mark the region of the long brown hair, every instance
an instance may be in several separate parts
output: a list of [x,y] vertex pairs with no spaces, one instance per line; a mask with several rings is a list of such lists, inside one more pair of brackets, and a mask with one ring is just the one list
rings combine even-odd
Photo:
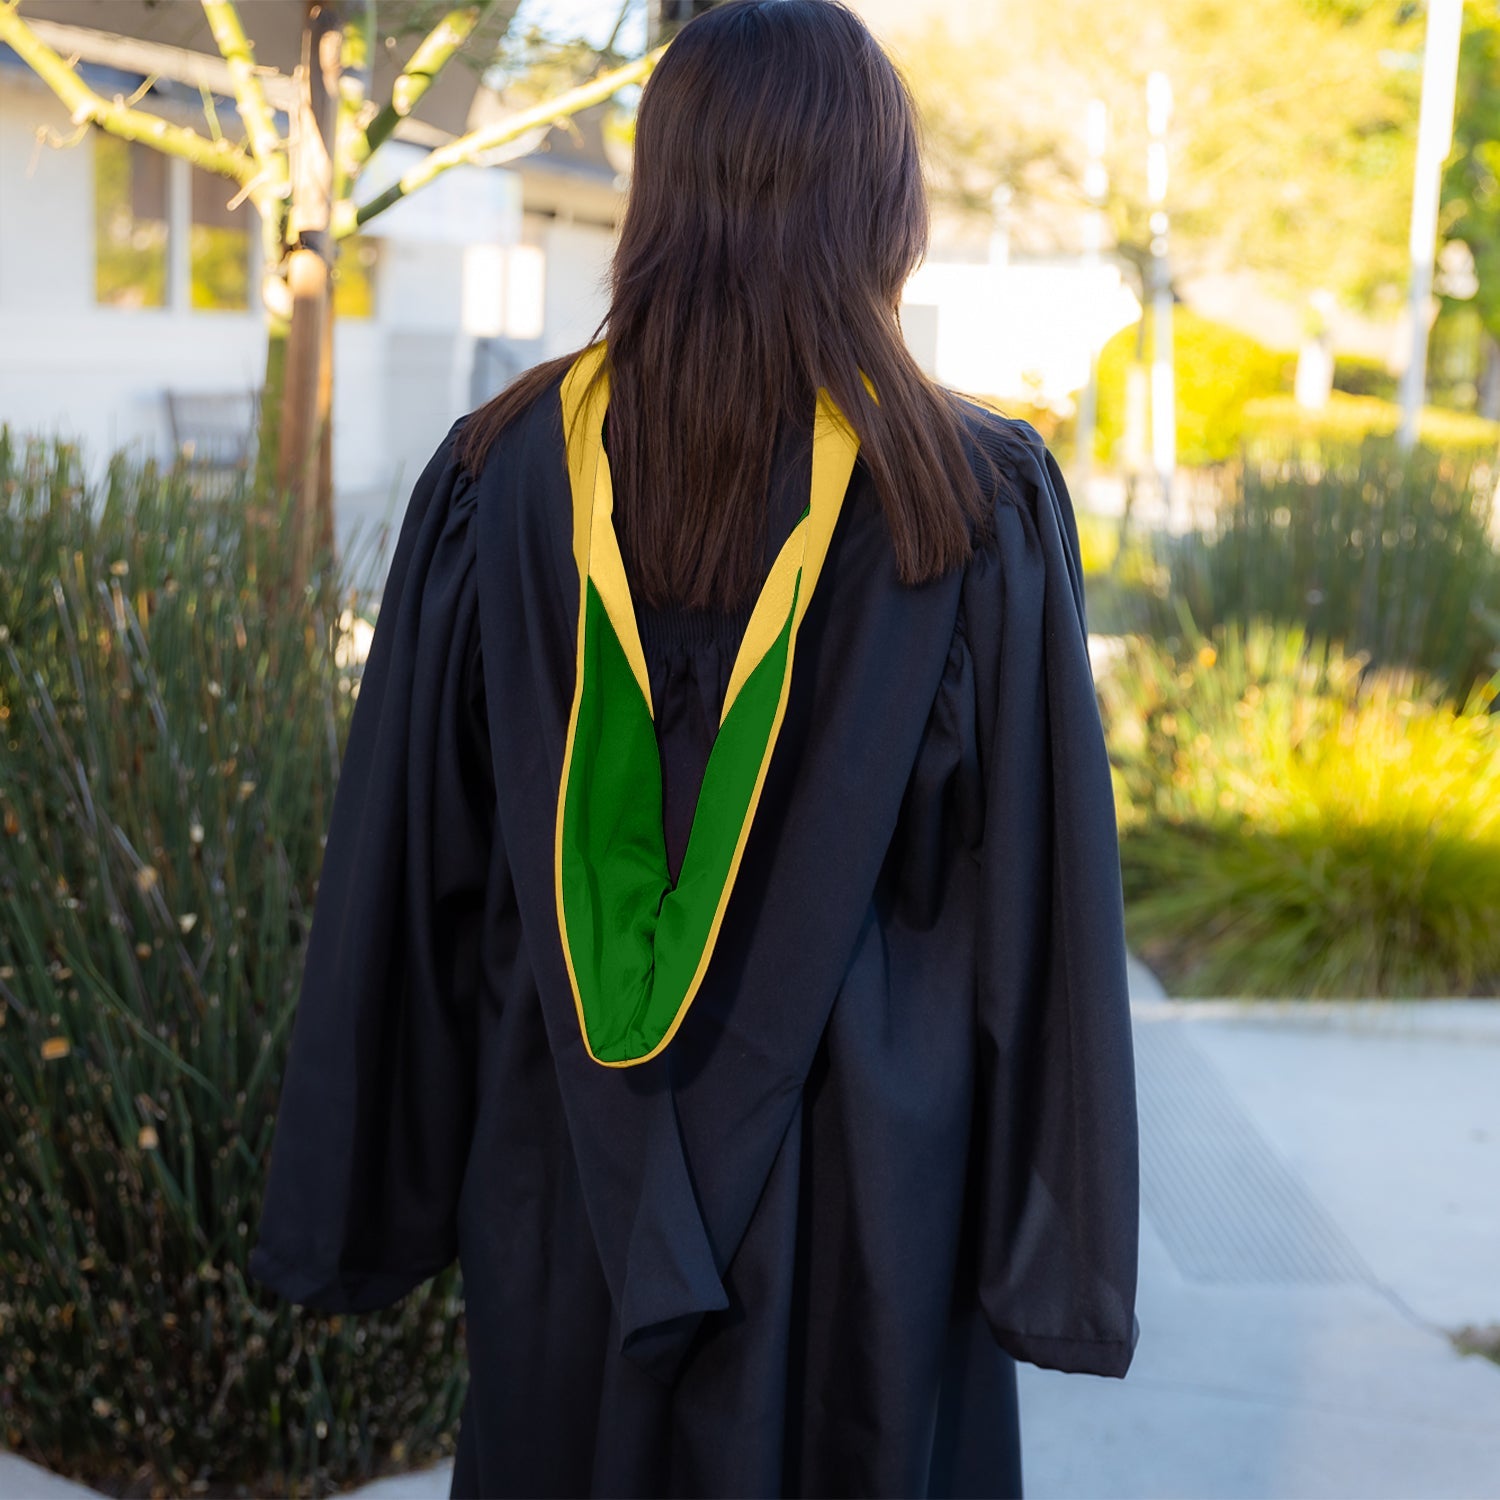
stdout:
[[[741,606],[760,586],[767,487],[778,419],[809,431],[817,386],[825,386],[856,431],[884,513],[901,579],[911,584],[932,578],[965,561],[988,508],[965,446],[960,399],[922,373],[901,336],[898,307],[904,281],[926,252],[929,229],[916,111],[906,83],[860,19],[839,0],[728,0],[688,21],[669,46],[643,89],[638,113],[632,181],[611,272],[611,304],[590,342],[606,331],[610,389],[608,438],[617,528],[636,597],[648,605]],[[459,461],[477,474],[496,435],[570,366],[577,351],[531,368],[472,416],[460,434]]]

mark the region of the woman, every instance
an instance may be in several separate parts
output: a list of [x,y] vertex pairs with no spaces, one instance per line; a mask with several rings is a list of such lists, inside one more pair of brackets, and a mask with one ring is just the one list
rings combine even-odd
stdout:
[[928,234],[913,112],[900,78],[858,19],[834,0],[729,0],[683,28],[645,88],[609,311],[588,347],[535,369],[451,429],[416,485],[393,558],[336,795],[252,1272],[286,1298],[329,1311],[380,1308],[459,1259],[470,1372],[453,1495],[1020,1495],[1014,1361],[1123,1377],[1136,1344],[1137,1137],[1118,860],[1110,781],[1087,655],[1076,529],[1060,471],[1036,433],[925,379],[902,344],[896,306]]

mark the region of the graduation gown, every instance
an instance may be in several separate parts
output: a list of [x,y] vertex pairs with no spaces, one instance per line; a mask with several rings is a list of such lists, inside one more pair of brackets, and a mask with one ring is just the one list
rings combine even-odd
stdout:
[[[1021,1495],[1015,1364],[1124,1376],[1137,1342],[1137,1130],[1116,823],[1087,650],[1076,524],[1058,465],[1030,425],[966,405],[969,443],[994,453],[1012,482],[993,498],[994,528],[966,566],[919,588],[902,585],[868,471],[857,462],[798,639],[782,721],[711,961],[671,1043],[637,1066],[602,1066],[586,1047],[559,924],[554,833],[577,666],[579,590],[560,402],[548,394],[505,431],[476,479],[452,460],[456,422],[415,485],[392,558],[334,803],[250,1273],[294,1303],[348,1313],[387,1306],[457,1259],[462,1269],[470,1382],[460,1427],[453,1495]],[[637,610],[659,740],[665,841],[675,877],[746,614]],[[777,444],[767,545],[786,536],[808,494],[808,445],[792,430]]]

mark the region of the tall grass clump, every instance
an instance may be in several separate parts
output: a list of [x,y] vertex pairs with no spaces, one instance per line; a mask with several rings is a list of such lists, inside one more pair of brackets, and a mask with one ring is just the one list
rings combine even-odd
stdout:
[[1500,987],[1500,714],[1494,713],[1500,674],[1475,687],[1459,706],[1437,684],[1406,671],[1370,669],[1368,659],[1290,628],[1262,622],[1183,639],[1176,650],[1136,636],[1100,683],[1121,824],[1121,857],[1131,941],[1175,993],[1191,995],[1411,997],[1495,993]]
[[1262,617],[1296,625],[1383,665],[1414,667],[1447,683],[1458,701],[1500,665],[1500,517],[1496,513],[1497,454],[1419,446],[1404,454],[1389,435],[1374,434],[1354,444],[1264,440],[1246,447],[1236,482],[1208,530],[1158,540],[1173,600],[1185,604],[1200,629]]
[[271,539],[290,533],[242,494],[215,503],[193,498],[182,476],[115,461],[97,488],[85,483],[76,451],[0,435],[0,1166],[0,1435],[8,1448],[116,1495],[316,1494],[443,1451],[462,1399],[461,1307],[456,1273],[448,1273],[386,1313],[345,1320],[286,1307],[245,1277],[326,824],[352,697],[341,583],[289,598],[273,586]]

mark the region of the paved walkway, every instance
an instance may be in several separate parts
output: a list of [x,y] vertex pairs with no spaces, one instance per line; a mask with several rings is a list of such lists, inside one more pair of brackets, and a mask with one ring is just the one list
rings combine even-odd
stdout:
[[1500,1002],[1327,1003],[1171,1002],[1140,972],[1134,1006],[1142,1130],[1141,1344],[1124,1382],[1020,1368],[1026,1491],[1030,1497],[1288,1497],[1401,1497],[1500,1497],[1500,1365],[1454,1352],[1447,1330],[1500,1320]]
[[[1500,1364],[1454,1352],[1447,1330],[1500,1320],[1500,1002],[1177,1002],[1165,999],[1149,974],[1138,968],[1132,979],[1142,1132],[1141,1343],[1125,1381],[1020,1368],[1025,1478],[1028,1500],[1191,1497],[1195,1500],[1439,1500],[1500,1500]],[[91,1493],[0,1454],[0,1500],[80,1500]],[[446,1500],[450,1470],[447,1466],[366,1487],[361,1500]]]

